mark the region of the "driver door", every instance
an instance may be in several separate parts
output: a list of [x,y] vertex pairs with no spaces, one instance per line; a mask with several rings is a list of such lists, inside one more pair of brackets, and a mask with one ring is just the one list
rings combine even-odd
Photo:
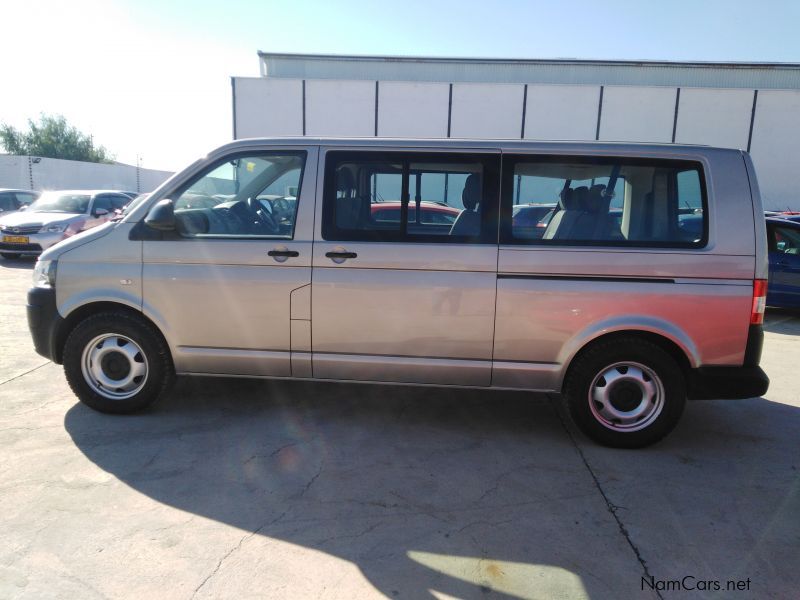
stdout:
[[[310,371],[310,354],[304,369],[303,352],[310,351],[310,322],[303,328],[310,301],[312,231],[315,193],[317,148],[268,148],[261,152],[242,152],[214,161],[196,177],[166,196],[174,201],[177,230],[143,241],[143,311],[161,327],[170,344],[177,373],[282,376],[303,376]],[[292,369],[292,349],[298,353]],[[292,316],[301,317],[293,325]]]

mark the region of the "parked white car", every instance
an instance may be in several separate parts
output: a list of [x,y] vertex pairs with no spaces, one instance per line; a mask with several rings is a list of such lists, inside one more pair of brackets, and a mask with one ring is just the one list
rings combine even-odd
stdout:
[[101,224],[116,216],[121,209],[132,200],[129,195],[112,190],[66,190],[45,192],[24,210],[0,216],[0,255],[4,258],[16,258],[22,255],[37,255],[57,243],[75,234]]
[[41,193],[36,191],[16,189],[0,188],[0,215],[4,215],[11,212],[14,212],[28,206],[37,199]]

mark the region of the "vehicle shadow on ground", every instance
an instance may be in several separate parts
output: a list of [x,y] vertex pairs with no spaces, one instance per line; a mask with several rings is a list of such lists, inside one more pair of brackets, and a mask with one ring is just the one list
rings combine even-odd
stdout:
[[36,263],[36,257],[22,257],[20,258],[11,259],[5,258],[0,258],[0,269],[6,268],[7,269],[25,269],[32,270]]
[[[66,415],[65,426],[80,451],[101,468],[154,500],[270,538],[287,541],[350,561],[387,597],[415,598],[432,597],[431,590],[457,597],[623,597],[639,591],[638,564],[608,511],[553,403],[545,397],[522,393],[366,385],[185,378],[162,404],[147,414],[125,417],[101,415],[77,403]],[[718,413],[702,402],[691,407],[678,432],[654,448],[633,453],[599,448],[590,450],[600,460],[671,460],[676,479],[695,466],[674,457],[696,456],[729,463],[731,435],[751,440],[769,436],[770,426],[780,423],[780,431],[800,431],[800,411],[762,399],[747,400],[748,410],[760,414],[756,424],[727,419],[725,437],[719,432]],[[747,452],[736,452],[741,468],[757,468],[765,458],[755,443]],[[215,595],[214,580],[224,575],[224,563],[200,591]],[[698,552],[715,541],[694,540]]]

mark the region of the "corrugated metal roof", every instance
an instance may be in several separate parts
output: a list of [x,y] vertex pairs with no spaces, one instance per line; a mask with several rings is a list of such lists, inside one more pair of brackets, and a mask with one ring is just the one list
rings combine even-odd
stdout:
[[713,62],[624,61],[561,59],[501,59],[295,54],[259,52],[262,76],[276,78],[365,80],[398,81],[516,83],[630,85],[764,89],[800,89],[800,63],[735,63]]

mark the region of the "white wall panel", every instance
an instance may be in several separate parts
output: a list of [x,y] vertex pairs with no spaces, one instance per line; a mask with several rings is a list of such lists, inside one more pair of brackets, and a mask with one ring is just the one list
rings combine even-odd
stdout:
[[596,133],[600,86],[558,85],[528,85],[525,125],[525,138],[541,140],[594,140]]
[[236,138],[274,136],[302,136],[302,80],[286,79],[248,78],[235,78],[235,100]]
[[375,132],[375,81],[308,80],[306,84],[306,136],[338,136],[373,137]]
[[751,153],[755,166],[765,208],[787,208],[800,209],[800,193],[797,186],[797,173],[800,168],[800,91],[792,90],[783,91],[766,90],[759,91],[751,144]]
[[31,187],[28,169],[28,156],[0,155],[0,188],[11,188],[28,189]]
[[[38,190],[69,189],[115,189],[129,191],[137,191],[137,172],[135,166],[120,164],[104,164],[37,157],[39,161],[31,164],[29,173],[27,156],[14,156],[0,155],[0,187],[29,189],[33,179],[33,189]],[[148,192],[153,190],[170,176],[171,172],[146,169],[139,169],[138,191]]]
[[384,137],[445,138],[447,134],[447,129],[449,94],[449,83],[381,82],[379,86],[378,121],[378,135]]
[[607,141],[659,142],[671,142],[674,119],[676,88],[628,86],[608,86],[604,88],[599,139]]
[[732,148],[746,148],[752,111],[753,91],[744,89],[681,88],[675,142],[679,143],[700,144]]
[[453,91],[451,117],[451,138],[486,138],[517,139],[521,137],[522,114],[524,85],[494,84],[453,84]]

